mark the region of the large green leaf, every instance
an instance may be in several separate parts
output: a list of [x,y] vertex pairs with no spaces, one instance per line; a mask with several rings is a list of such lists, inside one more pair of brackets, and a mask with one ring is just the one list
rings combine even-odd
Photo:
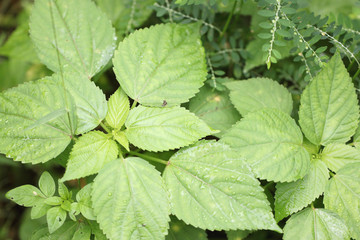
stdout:
[[215,230],[248,229],[269,229],[281,232],[281,229],[277,226],[273,217],[269,203],[260,185],[258,180],[254,177],[249,168],[239,153],[233,150],[225,144],[212,141],[202,141],[192,146],[180,150],[170,158],[169,162],[163,174],[163,177],[170,195],[170,201],[172,208],[172,213],[188,224],[205,229]]
[[218,138],[222,135],[224,131],[228,129],[240,119],[240,115],[231,103],[227,92],[215,90],[209,86],[204,85],[196,96],[190,100],[189,106],[189,110],[194,113],[211,127],[217,129],[222,132],[215,134]]
[[164,239],[167,233],[169,217],[169,206],[167,194],[159,172],[145,160],[138,158],[127,158],[125,159],[118,159],[109,163],[100,171],[93,184],[92,199],[94,211],[100,226],[109,239],[123,240],[154,239]]
[[356,162],[360,162],[360,153],[359,149],[343,144],[334,143],[326,146],[323,150],[321,154],[321,158],[326,164],[328,168],[335,172],[336,172],[341,168],[347,164],[350,163]]
[[205,123],[192,113],[182,107],[162,108],[152,108],[140,106],[131,110],[125,124],[126,128],[126,137],[128,138],[129,142],[142,149],[153,151],[165,151],[171,149],[179,148],[193,143],[201,138],[216,132],[209,128]]
[[322,145],[326,146],[330,143],[335,142],[346,143],[355,132],[358,125],[359,111],[358,102],[353,83],[343,63],[339,54],[337,53],[332,58],[305,89],[301,98],[301,104],[299,112],[299,122],[303,132],[310,141],[316,145]]
[[[24,163],[38,163],[45,162],[55,157],[65,150],[71,139],[76,129],[76,119],[73,101],[69,93],[60,85],[52,81],[51,77],[33,82],[29,82],[8,90],[0,94],[0,152],[5,153],[10,158],[14,158],[15,161],[21,161]],[[49,117],[56,112],[62,109],[66,110],[63,114],[55,118]],[[45,119],[49,121],[42,121]]]
[[173,106],[185,102],[195,94],[202,85],[206,78],[207,73],[205,61],[205,55],[204,50],[201,44],[199,31],[196,25],[178,25],[173,23],[156,25],[149,28],[138,30],[121,42],[113,60],[115,74],[122,88],[126,94],[143,105],[160,107],[164,105],[169,106]]
[[276,185],[275,200],[275,217],[278,222],[285,217],[306,207],[324,192],[329,176],[328,170],[324,162],[318,159],[311,160],[311,162],[309,171],[305,177],[294,182],[286,183],[279,183]]
[[93,2],[89,0],[69,0],[65,1],[57,0],[36,0],[32,12],[30,20],[30,34],[40,59],[47,67],[55,72],[77,72],[90,78],[100,71],[103,66],[109,61],[113,54],[115,47],[115,32],[110,22],[105,14],[97,8]]
[[284,228],[284,240],[315,240],[319,239],[336,240],[343,240],[350,239],[349,233],[347,228],[343,220],[336,214],[331,211],[325,209],[311,208],[307,208],[302,211],[292,216],[287,222]]
[[293,181],[304,177],[308,170],[310,159],[308,152],[302,147],[303,137],[300,129],[289,115],[278,109],[264,109],[253,113],[249,113],[226,133],[221,140],[222,141],[239,150],[259,178],[264,179],[283,182]]
[[324,202],[325,208],[329,209],[335,212],[341,216],[346,222],[350,232],[352,238],[360,239],[360,163],[352,163],[346,165],[338,171],[336,175],[330,180],[326,188],[324,196]]
[[31,185],[25,185],[18,187],[7,192],[5,196],[19,205],[27,207],[32,207],[38,204],[42,204],[42,199],[45,199],[46,197],[39,189]]
[[118,152],[118,147],[115,141],[111,139],[111,136],[99,131],[92,131],[80,137],[76,142],[70,154],[65,173],[62,179],[64,181],[81,178],[99,172],[102,167],[107,163],[117,158]]
[[271,79],[265,78],[251,78],[253,79],[224,83],[230,91],[230,95],[231,101],[239,112],[243,116],[250,112],[254,112],[264,108],[274,108],[279,109],[286,113],[291,114],[293,105],[292,98],[290,92],[284,87],[278,83]]
[[122,127],[125,122],[129,112],[130,108],[129,103],[130,105],[129,100],[127,96],[121,88],[120,88],[109,98],[108,105],[108,112],[106,116],[106,121],[112,128],[119,129]]
[[184,222],[174,217],[171,218],[171,219],[169,231],[167,237],[166,235],[166,240],[195,240],[193,239],[200,240],[208,240],[207,235],[205,231],[201,229],[193,227],[193,226],[185,224]]

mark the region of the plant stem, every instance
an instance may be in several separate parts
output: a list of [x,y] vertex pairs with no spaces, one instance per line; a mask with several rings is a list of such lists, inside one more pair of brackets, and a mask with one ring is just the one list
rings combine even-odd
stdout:
[[355,61],[356,60],[352,60],[348,66],[347,69],[347,71],[350,71]]
[[162,159],[154,157],[139,153],[133,151],[129,151],[130,156],[131,155],[134,155],[142,158],[146,160],[152,161],[167,165],[168,163],[169,162]]
[[131,108],[132,110],[135,106],[136,108],[137,102],[135,99],[132,104]]
[[[222,39],[231,21],[233,14],[235,10],[236,6],[238,0],[235,0],[233,5],[232,10],[229,16],[228,17],[226,22],[221,33],[219,38],[219,42],[221,42]],[[243,0],[239,0],[241,1]]]
[[358,68],[358,69],[354,76],[353,75],[353,80],[355,80],[355,79],[360,73],[360,68]]
[[109,128],[107,127],[106,126],[103,122],[100,122],[100,126],[108,133],[110,133],[111,132]]

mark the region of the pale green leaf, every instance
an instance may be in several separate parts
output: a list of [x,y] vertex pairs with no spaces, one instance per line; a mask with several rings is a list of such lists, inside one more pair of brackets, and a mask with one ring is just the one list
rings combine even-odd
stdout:
[[299,112],[299,122],[303,132],[310,141],[316,145],[327,145],[334,142],[342,143],[346,143],[355,132],[358,125],[359,111],[358,102],[353,83],[343,63],[339,54],[337,52],[323,68],[320,72],[305,89],[301,97],[301,104]]
[[[0,152],[5,153],[10,158],[14,158],[15,161],[21,161],[24,163],[38,163],[45,162],[57,156],[64,151],[67,146],[70,142],[76,128],[76,119],[73,101],[69,93],[65,91],[61,85],[53,82],[51,77],[49,77],[33,82],[29,82],[10,89],[0,94]],[[48,114],[65,107],[67,109],[67,113],[43,124],[34,127],[30,129],[26,129]]]
[[259,182],[253,175],[242,157],[228,146],[214,141],[202,141],[192,146],[180,150],[170,158],[163,175],[170,197],[170,201],[172,209],[172,213],[185,222],[199,228],[212,230],[253,229],[269,229],[281,232],[274,219],[267,199]]
[[64,210],[60,207],[53,207],[47,211],[47,219],[48,227],[50,234],[57,230],[59,228],[63,225],[66,219],[66,211]]
[[121,132],[115,132],[113,135],[115,140],[128,151],[130,151],[129,147],[129,143],[124,131],[119,131]]
[[74,234],[78,228],[80,223],[72,221],[67,221],[58,229],[54,232],[55,233],[50,234],[47,227],[34,231],[31,237],[31,240],[72,240]]
[[71,195],[71,194],[66,186],[63,182],[58,181],[58,192],[61,198],[66,199],[70,199]]
[[120,88],[109,98],[108,105],[108,111],[106,117],[106,121],[112,128],[119,129],[123,126],[128,115],[130,109],[130,105],[129,100],[127,96],[121,88]]
[[48,197],[50,197],[54,195],[56,188],[55,183],[53,179],[50,174],[46,171],[44,172],[43,172],[39,180],[39,187],[42,192],[43,193]]
[[209,128],[205,123],[192,113],[182,107],[162,108],[152,108],[139,106],[131,110],[125,124],[126,128],[125,134],[130,143],[142,149],[153,151],[164,151],[181,147],[186,146],[195,142],[201,138],[216,132]]
[[325,208],[329,209],[335,212],[344,219],[349,229],[351,237],[355,239],[360,239],[360,163],[351,163],[346,165],[338,171],[336,175],[329,181],[325,191],[324,198],[324,202]]
[[292,216],[287,222],[284,228],[284,240],[316,240],[320,239],[333,240],[343,240],[350,239],[349,233],[344,221],[335,213],[331,211],[326,209],[314,208],[307,208],[302,211]]
[[215,90],[206,85],[201,88],[199,93],[195,97],[190,100],[189,105],[189,110],[195,114],[212,128],[222,131],[214,135],[220,138],[224,131],[228,129],[240,119],[240,115],[231,103],[227,92]]
[[110,22],[105,14],[97,8],[93,2],[89,0],[67,0],[66,2],[59,0],[36,0],[32,12],[30,20],[30,34],[40,59],[48,68],[55,72],[77,72],[89,79],[102,69],[112,56],[115,48],[115,33]]
[[96,218],[93,211],[92,207],[91,198],[91,191],[92,183],[91,183],[89,184],[88,184],[79,191],[76,196],[76,199],[78,203],[78,207],[80,211],[83,216],[90,220],[95,220]]
[[45,200],[47,199],[42,198],[38,198],[35,204],[32,206],[31,211],[31,219],[36,219],[40,218],[45,215],[46,215],[47,212],[52,206],[45,204]]
[[328,168],[335,172],[336,172],[341,168],[347,164],[350,163],[356,162],[360,162],[360,153],[359,149],[343,144],[334,143],[326,146],[323,150],[321,154],[321,158],[326,164]]
[[91,226],[92,233],[95,237],[95,240],[108,240],[108,239],[105,235],[100,228],[98,223],[95,221],[89,221],[89,225]]
[[80,223],[78,228],[74,234],[72,240],[89,240],[91,235],[91,227],[89,225]]
[[310,159],[308,152],[302,147],[303,137],[300,129],[289,115],[278,109],[265,109],[248,114],[227,132],[226,132],[221,140],[222,141],[239,150],[259,178],[277,182],[287,182],[296,180],[304,177],[308,170]]
[[158,171],[146,161],[141,158],[133,158],[119,159],[115,160],[109,163],[102,169],[94,180],[92,194],[92,201],[95,214],[100,227],[109,239],[123,240],[152,239],[163,239],[167,233],[169,217],[169,206],[166,189]]
[[231,231],[226,231],[226,233],[228,240],[241,240],[246,239],[246,238],[251,232],[247,230],[233,230]]
[[113,60],[114,70],[116,77],[125,93],[133,99],[144,105],[160,107],[166,104],[166,106],[173,106],[185,102],[194,95],[203,84],[206,79],[207,74],[204,49],[201,43],[199,31],[195,25],[179,25],[171,23],[156,25],[149,28],[138,30],[132,34],[120,43]]
[[290,92],[284,87],[277,82],[271,79],[267,78],[253,78],[247,80],[237,81],[225,83],[230,91],[230,98],[235,107],[240,113],[243,116],[251,112],[255,112],[264,108],[274,108],[279,109],[286,113],[291,114],[292,110],[293,104],[292,98]]
[[60,204],[64,201],[63,200],[62,198],[57,196],[52,196],[54,197],[49,197],[45,199],[44,203],[48,205],[55,206],[62,205]]
[[42,201],[39,199],[46,198],[46,197],[39,189],[31,185],[25,185],[18,187],[7,192],[5,196],[19,205],[27,207],[31,207]]
[[97,173],[105,164],[117,158],[118,153],[118,149],[117,145],[115,141],[111,139],[111,136],[99,131],[92,131],[85,134],[78,139],[74,145],[69,158],[64,176],[61,180],[64,181],[76,179]]
[[275,200],[275,219],[278,221],[289,215],[302,209],[307,206],[311,203],[324,192],[329,177],[329,173],[325,163],[318,159],[311,160],[309,171],[305,177],[294,182],[286,183],[279,183],[276,185]]
[[169,230],[168,234],[165,239],[168,240],[195,240],[193,239],[200,240],[208,240],[207,235],[205,231],[201,229],[193,227],[193,226],[185,224],[183,221],[179,220],[175,217],[171,217],[170,227]]
[[353,143],[356,148],[359,148],[360,146],[360,123],[359,123],[356,131],[353,137]]

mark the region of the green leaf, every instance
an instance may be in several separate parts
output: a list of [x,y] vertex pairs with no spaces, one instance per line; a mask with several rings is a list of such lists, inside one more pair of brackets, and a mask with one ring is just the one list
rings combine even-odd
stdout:
[[130,109],[130,105],[129,100],[127,96],[121,88],[120,88],[109,98],[108,105],[108,112],[106,116],[106,121],[111,127],[115,129],[119,129],[123,126],[128,115]]
[[338,171],[336,175],[329,181],[325,191],[324,198],[324,204],[326,209],[329,209],[335,212],[344,219],[349,229],[351,237],[355,239],[360,239],[360,173],[360,163],[351,163],[346,165]]
[[325,163],[318,159],[311,160],[309,171],[305,177],[294,182],[286,183],[279,183],[276,185],[275,200],[275,219],[278,221],[289,215],[302,209],[307,206],[311,203],[324,192],[327,182],[329,178],[329,173]]
[[358,102],[353,83],[343,63],[339,54],[337,52],[323,68],[320,72],[305,89],[301,98],[301,104],[299,112],[299,123],[305,135],[310,141],[316,145],[327,145],[334,142],[343,143],[347,142],[355,132],[358,125],[359,111]]
[[[10,158],[14,158],[15,161],[20,161],[24,163],[38,163],[45,162],[59,155],[67,146],[70,142],[76,128],[76,117],[72,99],[69,93],[65,91],[62,86],[52,81],[51,77],[49,77],[33,82],[29,82],[10,89],[0,94],[0,152],[5,153]],[[40,119],[53,112],[64,107],[67,109],[67,114],[63,115],[43,124],[35,126],[29,130],[28,127],[32,125]]]
[[169,106],[173,106],[185,102],[194,95],[203,84],[206,79],[207,74],[204,49],[201,44],[199,31],[195,25],[179,25],[171,23],[157,25],[136,31],[120,43],[113,60],[115,74],[122,88],[128,96],[140,103],[147,106],[152,106],[161,107],[165,103]]
[[71,194],[65,184],[59,181],[58,182],[58,192],[61,198],[65,199],[69,199],[71,198]]
[[66,211],[64,210],[60,207],[53,207],[47,211],[47,220],[49,232],[52,233],[62,226],[64,223],[66,219]]
[[284,87],[277,82],[271,79],[265,78],[251,78],[253,79],[224,83],[230,91],[230,98],[235,107],[240,113],[243,116],[251,112],[255,112],[264,108],[274,108],[279,109],[286,113],[290,115],[292,111],[293,103],[291,95],[289,91]]
[[52,207],[49,205],[45,204],[45,200],[47,200],[43,198],[39,198],[35,201],[37,202],[32,206],[31,211],[31,219],[36,219],[40,218],[45,215],[46,215],[47,211]]
[[53,233],[51,235],[48,230],[48,227],[42,228],[32,233],[31,240],[72,240],[74,234],[78,228],[80,223],[72,221],[67,221],[58,229]]
[[358,148],[360,147],[360,122],[355,133],[353,137],[353,142],[355,147]]
[[193,227],[193,226],[185,224],[183,221],[179,220],[175,217],[171,217],[170,227],[169,230],[168,234],[165,239],[168,240],[195,240],[193,239],[200,240],[208,240],[207,235],[205,231],[201,229]]
[[233,230],[231,231],[226,231],[226,233],[228,240],[239,240],[246,239],[246,238],[251,232],[247,230]]
[[223,137],[221,141],[239,150],[255,173],[259,178],[277,182],[287,182],[296,180],[304,177],[308,170],[310,162],[310,158],[308,153],[302,145],[303,141],[303,137],[300,129],[289,115],[278,109],[265,109],[248,114],[228,131]]
[[105,235],[100,228],[98,223],[95,221],[89,221],[89,225],[91,226],[92,233],[95,237],[95,240],[108,240]]
[[201,138],[216,132],[209,128],[204,122],[184,108],[180,107],[164,108],[152,108],[139,106],[131,110],[125,124],[126,128],[125,134],[130,143],[142,149],[152,151],[164,151],[181,147],[186,146],[195,142]]
[[110,22],[105,14],[97,8],[93,2],[89,0],[70,0],[65,2],[58,0],[36,0],[32,12],[30,20],[30,34],[40,59],[48,68],[55,72],[77,72],[82,75],[91,78],[105,66],[112,56],[115,48],[115,33]]
[[171,157],[163,175],[170,196],[170,200],[173,214],[186,223],[204,229],[215,230],[250,229],[269,229],[281,232],[281,230],[276,224],[272,214],[271,209],[262,188],[260,186],[259,182],[253,175],[239,153],[231,150],[229,146],[213,141],[202,141],[190,147],[180,150]]
[[44,202],[44,203],[48,205],[55,206],[62,205],[60,204],[64,201],[63,200],[62,198],[57,196],[53,196],[53,197],[46,198]]
[[39,180],[39,187],[42,192],[43,193],[44,193],[46,197],[50,197],[54,195],[56,188],[55,183],[53,179],[50,174],[46,171],[44,172],[43,172]]
[[343,220],[338,215],[333,212],[326,209],[311,208],[307,208],[302,211],[292,216],[287,222],[284,228],[284,240],[291,240],[295,239],[300,240],[315,240],[319,239],[336,240],[343,240],[350,239],[349,235],[348,230]]
[[46,196],[37,188],[31,185],[24,185],[19,187],[18,187],[7,192],[5,196],[19,205],[27,207],[31,207],[35,205],[39,202],[40,202],[42,198],[46,198]]
[[128,151],[130,151],[129,147],[129,143],[127,138],[125,134],[125,132],[121,131],[119,132],[117,132],[113,133],[114,139],[122,146]]
[[101,229],[111,239],[127,240],[144,239],[163,239],[167,233],[169,217],[169,205],[165,188],[159,172],[145,160],[138,158],[128,158],[124,159],[118,159],[109,163],[102,169],[94,180],[92,194],[92,200],[94,211]]
[[91,220],[96,220],[92,207],[91,198],[91,191],[92,183],[91,183],[89,184],[88,184],[79,191],[76,196],[76,201],[77,199],[79,209],[82,215],[88,219]]
[[240,119],[240,116],[230,101],[229,97],[227,92],[218,91],[206,85],[204,85],[196,96],[190,100],[189,107],[189,111],[194,113],[207,124],[213,129],[217,129],[222,132],[215,134],[215,136],[220,137],[224,131],[228,129]]
[[78,139],[74,145],[69,158],[64,176],[61,180],[64,181],[75,179],[77,179],[97,173],[105,164],[117,158],[118,152],[118,148],[116,142],[110,138],[111,136],[99,131],[92,131],[85,134]]
[[353,147],[343,144],[334,143],[326,146],[323,150],[321,154],[321,158],[326,164],[328,168],[335,172],[336,172],[341,168],[347,164],[350,163],[356,162],[360,162],[360,151],[357,149]]
[[79,227],[74,234],[72,240],[89,240],[91,235],[91,227],[88,225],[79,223]]

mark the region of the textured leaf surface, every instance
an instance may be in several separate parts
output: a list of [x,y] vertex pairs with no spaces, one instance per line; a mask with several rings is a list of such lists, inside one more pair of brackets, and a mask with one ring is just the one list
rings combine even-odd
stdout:
[[122,127],[125,122],[128,115],[130,109],[129,100],[127,96],[122,89],[119,88],[109,99],[108,104],[108,112],[106,116],[106,121],[112,128],[119,129]]
[[[5,153],[10,158],[14,158],[15,161],[21,161],[24,163],[38,163],[45,162],[55,157],[61,153],[71,141],[71,137],[75,131],[76,125],[75,111],[70,94],[65,94],[63,87],[53,82],[51,78],[46,78],[35,82],[29,82],[8,90],[0,94],[0,152]],[[40,125],[31,126],[40,119],[64,107],[67,108],[67,113]]]
[[131,110],[125,124],[126,128],[125,134],[129,141],[129,142],[138,147],[146,150],[155,151],[164,151],[189,145],[201,138],[216,132],[210,129],[204,122],[184,108],[179,107],[165,108],[152,108],[140,106]]
[[166,235],[166,240],[195,240],[193,239],[200,240],[208,240],[207,235],[205,231],[201,229],[193,227],[193,226],[185,224],[183,221],[179,220],[174,217],[171,218],[171,219],[169,231],[167,237]]
[[30,34],[40,59],[48,68],[55,72],[77,72],[89,78],[95,75],[109,61],[113,54],[115,47],[115,32],[110,22],[105,14],[97,8],[93,2],[89,0],[69,0],[65,2],[58,0],[36,0],[32,12],[30,23]]
[[324,192],[329,176],[328,170],[324,162],[320,160],[316,159],[311,161],[310,167],[309,171],[305,177],[294,182],[286,183],[279,183],[276,185],[275,200],[275,217],[278,222],[285,217],[306,207]]
[[227,132],[226,132],[221,140],[222,141],[239,150],[259,178],[276,181],[285,182],[297,180],[305,176],[309,167],[310,159],[308,152],[302,147],[303,137],[300,129],[289,115],[277,109],[265,109],[247,115]]
[[358,102],[353,83],[343,63],[339,54],[335,54],[331,59],[314,79],[305,89],[301,97],[301,104],[299,112],[299,123],[305,135],[310,141],[316,145],[327,145],[333,142],[346,143],[355,132],[358,125],[359,111]]
[[292,110],[293,104],[292,98],[290,92],[284,87],[275,81],[271,79],[265,78],[253,78],[248,80],[237,81],[226,83],[225,84],[230,91],[230,97],[232,102],[241,115],[244,116],[250,112],[254,112],[260,110],[264,108],[274,108],[279,109],[286,113],[291,114]]
[[291,240],[295,239],[300,240],[315,240],[319,239],[336,240],[343,240],[350,239],[349,235],[348,230],[343,220],[338,215],[331,211],[324,209],[317,209],[307,208],[302,211],[292,216],[287,222],[284,228],[284,240]]
[[62,181],[76,179],[97,173],[107,163],[117,158],[118,152],[118,148],[116,142],[107,135],[99,131],[92,131],[80,137],[75,143],[70,155],[64,176],[63,175]]
[[351,237],[355,239],[360,239],[360,163],[352,163],[346,165],[338,171],[336,175],[330,180],[326,188],[324,196],[324,204],[326,209],[329,209],[335,212],[344,219],[349,229]]
[[328,168],[335,172],[336,172],[341,168],[347,164],[350,163],[356,162],[360,162],[360,151],[357,149],[353,147],[343,144],[334,143],[326,146],[323,150],[321,154],[321,158],[326,164]]
[[143,105],[161,107],[166,102],[168,106],[173,106],[188,101],[198,90],[206,79],[207,72],[206,67],[204,50],[201,44],[199,32],[195,25],[160,24],[144,29],[138,30],[121,42],[113,60],[114,70],[116,77],[126,94]]
[[230,147],[221,143],[214,142],[202,141],[190,147],[180,150],[170,158],[169,162],[163,174],[163,177],[170,195],[170,201],[172,208],[172,213],[188,224],[205,229],[216,230],[245,229],[269,229],[281,232],[281,230],[276,224],[272,214],[271,209],[262,188],[260,186],[259,181],[255,178],[238,152],[233,151]]
[[163,182],[158,171],[145,160],[138,158],[128,158],[126,159],[118,159],[109,163],[103,168],[95,179],[93,184],[92,199],[94,211],[100,226],[109,239],[123,240],[154,239],[164,239],[167,233],[169,217],[169,207],[167,195]]
[[212,128],[215,129],[220,130],[220,133],[215,134],[215,136],[220,137],[224,131],[228,129],[240,119],[240,115],[231,103],[227,92],[214,90],[214,89],[206,85],[201,88],[199,93],[195,97],[190,100],[189,106],[189,110],[195,114]]

